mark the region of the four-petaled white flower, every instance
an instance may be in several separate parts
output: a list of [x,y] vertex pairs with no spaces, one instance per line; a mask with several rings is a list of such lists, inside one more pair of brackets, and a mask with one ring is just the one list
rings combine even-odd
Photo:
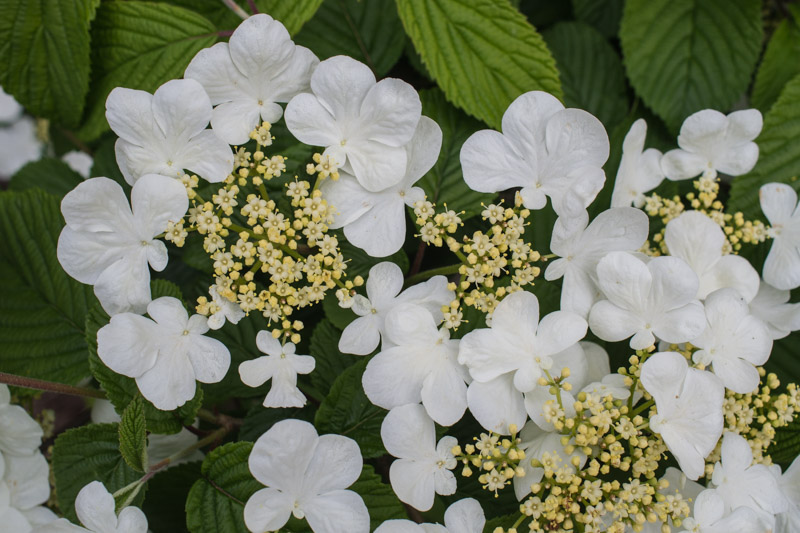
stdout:
[[450,304],[455,298],[455,293],[447,288],[448,282],[444,276],[436,276],[425,282],[417,284],[401,292],[404,281],[402,270],[395,263],[383,262],[371,267],[366,282],[367,297],[356,295],[352,309],[359,317],[346,327],[341,336],[338,347],[341,352],[359,355],[368,355],[383,341],[383,350],[389,347],[385,333],[385,322],[387,313],[400,303],[413,303],[426,308],[434,317],[437,324],[441,321],[443,315],[441,307]]
[[94,285],[94,291],[106,312],[111,315],[126,312],[143,313],[147,305],[151,301],[149,264],[155,271],[162,271],[168,263],[167,247],[156,236],[164,232],[169,222],[181,220],[188,208],[188,198],[184,186],[178,181],[159,175],[145,175],[135,183],[132,190],[130,207],[121,185],[105,177],[90,179],[80,184],[64,197],[60,207],[67,223],[58,240],[57,254],[60,264],[69,275],[83,283]]
[[319,435],[310,423],[293,419],[277,422],[255,442],[248,461],[250,471],[256,479],[267,487],[254,493],[248,500],[244,509],[244,520],[248,529],[254,533],[277,530],[283,527],[292,515],[299,519],[306,519],[311,530],[316,533],[369,533],[369,512],[360,495],[350,490],[345,490],[359,478],[363,464],[360,449],[354,440],[338,435]]
[[665,231],[664,240],[671,256],[677,257],[687,262],[697,275],[699,282],[697,297],[702,300],[715,290],[726,287],[734,288],[749,302],[754,298],[758,291],[760,280],[757,272],[745,258],[733,254],[723,255],[723,248],[726,242],[725,235],[719,225],[706,215],[697,211],[687,211],[668,223]]
[[603,340],[618,341],[631,337],[630,346],[636,350],[645,349],[654,344],[657,337],[671,343],[687,342],[702,333],[704,326],[703,306],[696,298],[698,279],[690,267],[682,260],[674,257],[657,257],[646,263],[631,255],[623,252],[614,252],[609,254],[597,264],[598,285],[608,299],[600,301],[593,306],[589,318],[591,331]]
[[399,79],[389,78],[377,82],[373,73],[366,65],[346,56],[335,56],[320,63],[312,75],[310,83],[312,94],[304,93],[296,96],[286,105],[285,120],[289,131],[300,141],[309,145],[326,147],[323,155],[332,156],[341,169],[352,174],[365,189],[376,192],[399,183],[406,173],[406,154],[404,146],[411,140],[421,115],[421,103],[418,95],[411,85]]
[[205,383],[217,383],[225,376],[230,364],[230,353],[222,342],[203,335],[209,330],[206,317],[199,315],[189,317],[182,303],[177,298],[163,297],[151,302],[147,307],[148,318],[131,313],[124,313],[113,316],[110,322],[98,331],[98,357],[114,372],[136,379],[137,385],[143,396],[161,410],[174,410],[194,397],[196,390],[196,380]]
[[373,257],[385,257],[398,251],[405,241],[406,229],[406,206],[413,207],[415,202],[424,200],[425,196],[421,188],[412,186],[431,169],[438,159],[442,141],[442,129],[431,119],[422,115],[412,139],[406,147],[407,163],[405,174],[400,182],[381,191],[373,192],[362,186],[356,178],[342,171],[338,180],[325,179],[321,187],[324,196],[337,213],[334,222],[329,226],[333,229],[343,228],[345,236],[350,243],[364,250]]
[[114,498],[100,481],[93,481],[81,489],[75,500],[75,511],[83,527],[76,526],[65,519],[60,519],[36,530],[36,533],[79,533],[83,532],[100,533],[145,533],[149,530],[146,516],[139,508],[132,506],[124,507],[117,516],[115,509],[115,502]]
[[638,208],[644,204],[646,193],[658,187],[665,177],[660,165],[662,154],[659,150],[652,148],[644,150],[644,146],[647,129],[647,125],[645,119],[638,119],[632,125],[623,142],[622,149],[622,155],[615,181],[611,202],[611,207],[626,207],[632,205]]
[[715,447],[722,433],[723,427],[722,407],[725,390],[718,377],[709,372],[690,368],[684,356],[673,352],[658,352],[649,357],[641,367],[641,382],[647,392],[653,396],[658,413],[650,418],[650,428],[662,436],[665,443],[676,459],[681,469],[689,479],[696,480],[704,473],[705,459]]
[[726,510],[724,500],[715,489],[706,489],[699,494],[695,500],[691,516],[683,520],[681,525],[683,529],[681,533],[727,533],[733,531],[743,533],[761,533],[765,531],[763,526],[759,521],[757,514],[748,507],[739,507],[731,512]]
[[[40,446],[43,433],[41,426],[20,406],[10,404],[11,397],[8,386],[0,383],[0,463],[2,463],[2,453],[17,455],[31,455]],[[2,467],[0,467],[0,476],[2,476]]]
[[222,182],[233,169],[233,155],[230,146],[206,128],[212,116],[212,107],[208,96],[202,86],[195,80],[171,80],[160,87],[152,95],[144,91],[117,87],[111,91],[106,102],[106,117],[112,129],[119,137],[116,143],[117,162],[127,182],[132,185],[142,176],[148,174],[159,174],[176,178],[182,176],[185,168],[210,182]]
[[482,533],[486,521],[484,513],[479,503],[470,497],[451,504],[444,513],[444,525],[427,523],[418,524],[409,520],[399,519],[384,521],[373,533]]
[[713,292],[706,298],[704,305],[707,325],[702,334],[690,342],[700,349],[693,354],[693,362],[707,366],[712,364],[712,369],[726,387],[740,394],[752,393],[758,386],[760,377],[756,367],[766,362],[772,350],[772,338],[766,325],[759,319],[749,313],[748,305],[735,289],[725,288]]
[[217,330],[224,326],[226,321],[236,325],[246,314],[239,304],[231,301],[221,295],[216,286],[209,287],[209,294],[212,298],[212,303],[217,306],[217,311],[208,317],[208,325],[210,329]]
[[788,303],[791,295],[789,290],[780,290],[762,281],[755,298],[749,303],[750,313],[763,321],[767,326],[773,340],[784,338],[794,331],[800,330],[800,303]]
[[303,407],[306,403],[306,398],[297,387],[297,374],[309,374],[315,367],[315,360],[312,356],[295,354],[296,346],[290,342],[283,345],[267,331],[260,331],[257,335],[256,342],[258,349],[267,355],[261,356],[256,359],[243,362],[239,366],[239,374],[242,382],[251,387],[259,387],[268,380],[272,379],[271,388],[263,403],[264,407]]
[[387,336],[393,347],[383,350],[370,360],[362,377],[364,392],[373,404],[390,409],[406,404],[422,402],[429,416],[440,425],[449,426],[461,419],[467,407],[467,387],[465,382],[471,381],[468,372],[457,360],[459,341],[451,338],[447,328],[438,329],[436,321],[429,311],[417,304],[400,304],[387,314],[385,327]]
[[283,111],[277,102],[287,102],[296,95],[308,90],[311,74],[319,62],[316,56],[307,48],[295,45],[282,23],[265,14],[258,14],[248,18],[235,30],[228,43],[219,43],[198,53],[191,61],[185,72],[185,78],[196,80],[202,84],[215,108],[212,115],[211,122],[214,132],[228,144],[239,145],[248,142],[250,133],[262,120],[273,123],[281,118]]
[[457,444],[457,439],[450,436],[443,437],[437,444],[434,421],[427,415],[424,406],[417,404],[409,404],[392,409],[386,416],[381,427],[381,437],[386,450],[397,459],[390,466],[390,480],[392,488],[400,500],[421,511],[427,511],[432,507],[435,494],[448,495],[455,493],[457,486],[456,478],[451,470],[458,466],[451,449]]
[[788,185],[779,183],[770,183],[761,187],[759,193],[761,208],[771,225],[769,232],[773,239],[773,243],[764,265],[763,276],[766,282],[778,289],[785,290],[791,290],[800,286],[800,206],[797,195],[794,189]]
[[733,176],[737,176],[747,173],[754,167],[759,155],[758,145],[752,141],[760,134],[763,123],[762,115],[758,110],[754,109],[733,112],[727,116],[715,110],[706,109],[689,116],[682,125],[677,141],[680,148],[667,152],[661,160],[662,169],[669,180],[682,180],[692,178],[702,174],[713,179],[720,172]]
[[503,115],[502,124],[503,133],[484,129],[470,136],[462,147],[460,157],[465,181],[471,189],[482,192],[496,192],[515,187],[522,187],[520,192],[525,208],[542,209],[546,204],[546,197],[550,196],[554,210],[560,214],[562,197],[568,191],[577,193],[585,208],[593,201],[605,182],[605,175],[602,167],[609,155],[609,140],[602,123],[588,112],[578,109],[567,109],[552,95],[539,91],[531,91],[520,96],[512,102]]

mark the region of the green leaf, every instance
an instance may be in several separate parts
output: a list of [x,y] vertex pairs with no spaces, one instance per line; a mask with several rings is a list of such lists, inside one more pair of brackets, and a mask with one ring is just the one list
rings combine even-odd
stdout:
[[766,113],[778,98],[783,87],[793,78],[800,73],[800,6],[792,5],[786,5],[794,17],[784,19],[774,32],[767,46],[755,78],[751,100],[753,106]]
[[364,465],[359,478],[349,489],[361,495],[367,507],[370,517],[370,530],[374,530],[382,523],[387,520],[398,519],[409,519],[404,506],[398,499],[391,487],[381,481],[381,477],[376,473],[371,465]]
[[367,253],[348,242],[344,237],[340,237],[339,240],[341,252],[347,261],[347,267],[346,272],[347,278],[352,280],[360,274],[366,281],[370,269],[377,264],[386,261],[396,263],[404,273],[409,269],[409,260],[407,255],[402,249],[388,257],[380,258],[371,257]]
[[775,463],[779,463],[785,468],[795,460],[800,454],[800,419],[796,418],[790,423],[784,427],[776,429],[772,445],[768,448],[767,452]]
[[[141,475],[128,466],[119,451],[118,424],[92,424],[68,430],[61,434],[54,442],[52,465],[55,481],[56,495],[61,513],[74,522],[78,522],[73,505],[78,493],[84,486],[93,481],[101,481],[109,492],[113,493],[141,478]],[[144,497],[144,491],[140,491],[132,504],[140,505]]]
[[149,529],[154,533],[186,533],[186,514],[183,503],[187,498],[192,485],[201,478],[201,462],[196,462],[179,464],[156,474],[148,483],[147,497],[143,506],[143,510],[149,521]]
[[575,22],[562,22],[545,31],[543,35],[556,60],[564,92],[564,105],[586,110],[602,121],[606,128],[610,129],[625,118],[629,108],[624,71],[620,57],[599,31],[583,23]]
[[60,213],[58,199],[37,189],[22,192],[0,192],[0,241],[3,245],[0,261],[0,342],[2,349],[0,371],[75,385],[89,375],[84,327],[87,311],[96,301],[92,288],[70,278],[61,267],[56,256],[56,244],[64,223]]
[[101,3],[92,27],[92,81],[85,120],[79,131],[81,137],[88,140],[94,139],[109,128],[104,114],[106,98],[112,89],[119,86],[153,92],[166,81],[176,78],[181,78],[186,67],[197,52],[215,43],[217,39],[216,27],[202,16],[189,10],[161,3],[134,1]]
[[358,442],[363,458],[377,457],[386,453],[380,438],[380,428],[387,411],[372,404],[364,393],[361,381],[368,359],[364,358],[358,363],[347,368],[334,382],[328,395],[319,407],[314,422],[320,434],[333,433],[346,436]]
[[202,478],[193,484],[186,501],[186,522],[190,533],[236,533],[247,531],[243,521],[244,505],[252,494],[263,487],[249,472],[248,460],[253,444],[249,442],[237,442],[223,445],[208,454],[202,465]]
[[615,37],[618,31],[623,12],[624,0],[572,0],[572,5],[575,18],[580,21],[595,27],[605,37]]
[[[323,60],[336,55],[347,55],[367,64],[380,77],[384,76],[394,65],[403,53],[405,38],[393,0],[325,0],[314,17],[306,23],[303,29],[295,38],[296,43],[308,47]],[[291,4],[284,1],[273,0],[274,3]]]
[[484,127],[480,122],[466,115],[446,101],[444,94],[438,88],[420,92],[423,108],[423,114],[435,120],[441,128],[443,136],[441,152],[435,165],[416,185],[421,187],[425,192],[428,200],[442,207],[447,203],[447,207],[457,212],[464,211],[463,221],[481,212],[481,203],[491,203],[496,195],[477,192],[469,188],[464,181],[460,161],[460,151],[463,144],[470,135]]
[[336,328],[330,320],[322,319],[315,328],[310,338],[310,353],[316,360],[315,370],[309,375],[312,385],[327,395],[335,381],[345,370],[360,360],[358,356],[341,353],[338,349],[338,343],[342,332]]
[[4,36],[0,42],[0,83],[5,91],[11,94],[32,114],[52,119],[67,126],[76,126],[80,119],[89,85],[90,62],[90,42],[89,27],[99,0],[40,0],[34,1],[0,0],[0,35]]
[[310,19],[316,14],[324,0],[296,0],[292,2],[287,2],[284,0],[256,0],[256,6],[261,13],[267,13],[284,24],[291,35],[295,35],[304,25]]
[[797,364],[797,347],[800,342],[800,332],[794,332],[785,338],[774,341],[773,348],[768,361],[765,365],[767,372],[775,372],[783,383],[793,382],[800,383],[800,369]]
[[47,157],[27,164],[18,171],[12,178],[8,188],[12,190],[21,191],[37,187],[46,192],[61,198],[84,181],[83,177],[69,167],[66,163],[59,159]]
[[148,467],[147,439],[143,397],[137,395],[124,410],[119,425],[119,433],[120,451],[126,463],[132,468],[140,472],[145,472]]
[[796,179],[800,174],[800,145],[797,141],[800,136],[800,73],[792,81],[787,84],[777,101],[766,115],[762,132],[756,141],[760,150],[759,160],[751,172],[743,176],[736,177],[733,181],[730,197],[727,206],[729,212],[742,211],[747,219],[764,219],[759,202],[759,188],[766,183],[775,182],[786,183],[800,191],[800,182]]
[[315,411],[315,407],[309,404],[301,408],[266,408],[260,403],[250,409],[244,419],[239,432],[239,440],[255,441],[276,423],[282,420],[289,419],[296,419],[309,422],[313,422]]
[[626,2],[620,30],[620,36],[626,69],[631,83],[647,105],[666,121],[671,130],[677,131],[683,120],[692,113],[707,108],[727,110],[746,90],[760,52],[763,35],[760,0],[630,0]]
[[543,90],[561,98],[562,91],[554,61],[541,36],[507,0],[397,0],[399,14],[405,28],[428,70],[443,90],[448,100],[495,128],[500,129],[501,118],[509,104],[520,94],[534,90]]

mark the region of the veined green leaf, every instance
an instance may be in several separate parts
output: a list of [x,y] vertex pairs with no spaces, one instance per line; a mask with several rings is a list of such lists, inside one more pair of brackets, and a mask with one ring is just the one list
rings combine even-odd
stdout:
[[794,18],[784,19],[775,30],[768,44],[755,78],[751,100],[753,106],[759,109],[763,112],[767,112],[779,96],[784,86],[793,78],[800,73],[800,6],[794,5],[786,5]]
[[62,198],[84,180],[82,176],[70,168],[63,160],[47,157],[27,164],[18,171],[12,178],[10,184],[10,189],[20,191],[37,187],[50,194]]
[[142,397],[137,395],[124,410],[119,425],[120,452],[127,464],[136,471],[145,472],[148,467],[146,424],[144,409],[144,403]]
[[592,26],[598,30],[605,37],[617,36],[623,11],[624,0],[572,0],[573,11],[576,19]]

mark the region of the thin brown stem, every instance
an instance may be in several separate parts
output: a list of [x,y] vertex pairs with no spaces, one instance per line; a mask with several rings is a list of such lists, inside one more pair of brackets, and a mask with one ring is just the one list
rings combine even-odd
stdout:
[[4,383],[8,385],[68,395],[105,399],[106,395],[103,391],[96,389],[84,387],[79,387],[58,383],[1,372],[0,373],[0,383]]
[[140,484],[145,483],[160,471],[164,469],[172,463],[189,455],[195,451],[222,439],[228,433],[229,428],[225,427],[221,427],[204,438],[199,440],[191,446],[176,453],[151,466],[146,474],[139,481]]

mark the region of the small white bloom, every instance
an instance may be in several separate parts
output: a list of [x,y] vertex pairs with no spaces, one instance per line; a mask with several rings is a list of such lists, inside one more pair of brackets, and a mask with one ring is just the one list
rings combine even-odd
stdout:
[[76,498],[75,503],[76,514],[84,527],[77,526],[62,518],[50,524],[37,529],[35,533],[79,533],[83,532],[100,533],[145,533],[149,530],[146,516],[138,507],[130,506],[123,508],[117,516],[115,509],[115,499],[100,481],[93,481],[81,489]]
[[176,178],[182,176],[185,168],[210,182],[222,182],[233,169],[233,155],[229,145],[216,136],[214,132],[206,129],[212,115],[211,101],[202,86],[196,80],[170,80],[152,94],[143,91],[117,87],[110,93],[106,102],[106,117],[112,129],[119,137],[116,143],[117,162],[127,182],[132,185],[142,176],[148,174],[159,174]]
[[226,320],[233,324],[237,324],[246,314],[239,304],[221,296],[216,286],[209,287],[209,294],[212,298],[212,302],[217,306],[218,311],[208,317],[208,327],[216,331],[225,325]]
[[778,289],[788,290],[800,287],[800,206],[798,202],[797,193],[789,185],[778,183],[770,183],[761,187],[759,193],[761,207],[771,226],[769,230],[773,243],[764,265],[763,276],[765,281]]
[[409,520],[398,519],[385,521],[376,529],[374,533],[482,533],[486,521],[484,513],[479,503],[471,498],[465,498],[450,505],[444,513],[444,525],[427,523],[417,524]]
[[244,521],[249,530],[255,533],[278,530],[283,527],[292,515],[299,519],[306,519],[311,530],[316,533],[369,533],[369,514],[361,496],[347,488],[359,478],[363,464],[359,446],[351,439],[337,435],[319,436],[311,423],[289,419],[276,423],[255,442],[248,461],[250,471],[257,480],[267,487],[251,495],[244,508]]
[[700,279],[697,296],[701,301],[715,290],[726,287],[734,288],[749,302],[753,299],[758,291],[760,280],[757,272],[745,258],[733,254],[723,255],[723,247],[726,241],[723,231],[717,223],[704,214],[696,211],[687,211],[667,224],[664,239],[670,255],[685,260]]
[[142,313],[151,300],[149,264],[155,271],[161,271],[167,266],[168,256],[166,245],[155,237],[165,231],[169,221],[179,221],[188,209],[188,198],[184,186],[178,181],[159,175],[147,175],[138,180],[132,189],[130,206],[121,186],[113,180],[103,177],[89,179],[67,194],[62,201],[61,210],[67,223],[59,238],[57,252],[59,262],[68,274],[82,283],[94,285],[94,291],[105,311],[110,315],[126,312]]
[[[10,404],[11,397],[8,386],[0,383],[0,462],[2,462],[2,453],[17,455],[32,455],[41,444],[41,440],[43,433],[41,426],[20,406]],[[0,468],[0,476],[2,476],[2,468]]]
[[521,194],[525,208],[542,209],[546,204],[546,197],[550,197],[555,210],[559,214],[563,195],[568,191],[577,192],[585,208],[593,201],[605,182],[605,175],[602,167],[609,155],[609,140],[602,123],[588,112],[578,109],[567,109],[552,95],[537,90],[520,95],[505,111],[502,121],[503,134],[492,130],[484,130],[474,133],[463,145],[460,156],[465,181],[471,189],[482,192],[496,192],[515,187],[522,187]]
[[750,313],[765,322],[773,340],[784,338],[794,331],[800,330],[800,303],[788,303],[790,298],[790,291],[777,289],[762,280],[756,297],[749,303]]
[[700,364],[713,366],[713,371],[726,387],[740,394],[744,394],[754,391],[758,386],[760,379],[756,366],[764,364],[768,359],[772,349],[772,340],[767,327],[761,320],[751,315],[747,304],[735,289],[725,288],[711,293],[705,301],[706,330],[698,337],[690,342],[701,349],[693,353],[693,362]]
[[458,465],[451,450],[457,443],[457,439],[447,435],[436,443],[435,426],[433,421],[427,414],[423,406],[416,404],[409,404],[392,409],[385,418],[381,427],[382,442],[390,454],[397,458],[390,467],[390,481],[393,489],[400,500],[421,511],[427,511],[432,507],[435,494],[448,495],[454,494],[457,486],[456,478],[451,471]]
[[427,281],[413,286],[401,292],[404,281],[402,270],[395,263],[383,262],[372,267],[369,272],[366,283],[367,298],[356,296],[352,308],[359,317],[346,327],[341,336],[338,347],[341,352],[359,355],[366,355],[374,351],[383,340],[383,349],[389,347],[385,333],[385,322],[388,312],[400,303],[412,303],[426,308],[434,317],[437,324],[443,319],[441,307],[450,304],[455,298],[454,292],[447,289],[447,279],[443,276],[436,276]]
[[220,43],[200,51],[191,61],[185,72],[185,78],[197,80],[203,86],[215,108],[211,120],[214,132],[228,144],[239,145],[249,142],[249,134],[262,120],[273,123],[281,118],[283,111],[277,102],[287,102],[294,96],[309,89],[309,83],[312,71],[320,61],[309,49],[294,44],[283,24],[266,14],[258,14],[248,18],[235,30],[228,43]]
[[52,522],[58,517],[43,505],[50,497],[49,466],[43,455],[37,450],[28,450],[27,455],[19,456],[8,454],[0,455],[0,529],[12,533],[29,533],[35,525]]
[[752,141],[760,134],[763,123],[762,115],[758,110],[754,109],[733,112],[727,116],[715,110],[706,109],[690,115],[683,123],[677,140],[680,148],[667,152],[661,160],[661,166],[664,173],[670,180],[681,180],[693,178],[701,174],[713,178],[720,172],[733,176],[737,176],[747,173],[754,167],[759,155],[758,145]]
[[687,361],[682,355],[672,352],[658,352],[649,357],[641,367],[641,384],[654,397],[658,413],[650,418],[651,429],[660,434],[668,448],[676,458],[681,469],[689,479],[696,480],[704,473],[705,459],[715,447],[722,433],[723,427],[722,405],[724,398],[724,388],[719,379],[711,373],[688,367]]
[[82,151],[73,150],[64,154],[61,158],[72,170],[79,174],[85,179],[89,178],[91,169],[94,163],[94,161],[90,155]]
[[645,119],[638,119],[634,123],[624,139],[622,149],[622,155],[614,185],[611,202],[611,207],[626,207],[632,205],[638,208],[644,205],[646,193],[658,187],[665,177],[660,165],[662,154],[659,150],[652,148],[644,150],[644,146],[647,127]]
[[8,127],[0,127],[0,182],[7,181],[19,170],[28,163],[37,160],[43,155],[44,143],[37,137],[37,126],[35,120],[28,116],[24,116]]
[[681,526],[684,528],[681,533],[727,533],[733,531],[740,533],[764,533],[763,525],[759,521],[757,514],[751,509],[747,507],[739,507],[731,512],[727,510],[723,499],[715,489],[706,489],[699,494],[694,503],[692,515],[684,520]]
[[206,317],[195,315],[189,317],[182,303],[175,298],[163,297],[151,302],[147,307],[148,318],[131,313],[124,313],[113,316],[110,322],[98,331],[98,357],[114,372],[136,379],[137,385],[143,396],[161,410],[174,410],[194,397],[196,390],[196,380],[205,383],[216,383],[222,380],[230,365],[230,354],[227,348],[218,340],[203,335],[209,330]]
[[320,63],[311,77],[311,94],[306,93],[295,96],[287,105],[285,118],[289,131],[300,141],[309,145],[326,147],[323,155],[332,156],[341,169],[352,174],[365,189],[376,193],[401,181],[406,172],[406,155],[404,147],[411,139],[421,115],[421,103],[418,95],[411,85],[399,79],[389,78],[377,82],[369,67],[349,57],[335,56]]
[[589,318],[591,331],[603,340],[618,341],[631,337],[630,346],[637,350],[647,348],[655,343],[656,337],[674,343],[689,341],[701,333],[704,327],[703,307],[696,298],[698,279],[690,267],[682,260],[674,257],[656,257],[646,264],[632,255],[622,252],[612,252],[602,259],[597,265],[598,285],[608,299],[600,301],[593,306]]
[[12,96],[7,93],[0,86],[0,123],[12,123],[18,120],[24,111],[22,106]]
[[243,383],[251,387],[259,387],[268,380],[272,379],[271,388],[263,403],[264,407],[303,407],[306,403],[306,399],[302,392],[297,388],[297,374],[309,374],[315,367],[315,360],[312,356],[295,354],[296,346],[290,342],[283,345],[267,331],[261,331],[257,333],[256,343],[259,350],[267,355],[261,356],[256,359],[243,362],[239,366],[239,374]]
[[379,192],[373,192],[363,187],[355,177],[342,171],[338,180],[326,179],[321,187],[324,197],[337,213],[334,222],[329,226],[333,229],[342,228],[348,241],[374,257],[385,257],[398,251],[405,241],[406,229],[406,206],[413,207],[414,203],[425,199],[422,189],[412,186],[431,169],[438,159],[442,141],[442,129],[431,119],[422,115],[410,143],[405,147],[407,154],[407,163],[404,177],[400,182]]

